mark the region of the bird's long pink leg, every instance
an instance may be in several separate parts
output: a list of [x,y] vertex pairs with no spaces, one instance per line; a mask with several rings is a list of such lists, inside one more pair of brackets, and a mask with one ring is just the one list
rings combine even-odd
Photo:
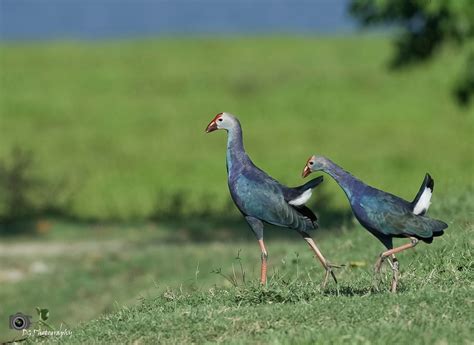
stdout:
[[262,285],[266,285],[267,279],[267,262],[268,254],[266,249],[264,243],[263,239],[259,239],[261,240],[258,240],[260,246],[261,252],[261,283]]
[[397,259],[393,253],[392,255],[392,259],[391,266],[393,274],[391,285],[391,292],[394,293],[396,292],[398,282],[399,274],[399,263]]
[[[324,280],[322,286],[324,288],[325,288],[328,280],[329,274],[331,274],[337,285],[337,280],[332,270],[332,265],[328,263],[328,262],[324,257],[312,238],[307,236],[304,236],[305,241],[307,242],[326,271]],[[338,266],[333,266],[336,267]]]
[[381,266],[383,262],[387,257],[392,256],[393,260],[392,264],[393,276],[391,286],[391,292],[396,292],[398,281],[399,265],[398,261],[395,257],[395,254],[400,252],[414,247],[418,244],[419,240],[414,237],[410,237],[410,243],[405,244],[401,246],[391,249],[381,253],[376,263],[375,268],[375,272],[378,276],[380,273]]
[[315,254],[318,259],[325,268],[326,265],[326,260],[317,246],[312,238],[308,237],[304,237],[305,240],[309,245]]

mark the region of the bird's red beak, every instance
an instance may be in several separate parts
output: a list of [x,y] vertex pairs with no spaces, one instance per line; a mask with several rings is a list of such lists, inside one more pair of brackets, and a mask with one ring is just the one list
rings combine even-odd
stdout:
[[205,132],[208,133],[212,132],[218,129],[217,124],[217,120],[221,117],[223,113],[220,113],[216,115],[214,119],[210,122],[206,128]]
[[217,122],[216,124],[215,120],[212,120],[208,125],[206,128],[205,132],[208,133],[212,132],[218,129],[217,126]]
[[311,170],[309,166],[307,165],[306,165],[302,173],[302,177],[304,178],[308,176],[310,173],[311,175]]
[[302,175],[303,178],[307,177],[312,172],[310,168],[310,164],[309,163],[314,156],[310,156],[308,159],[306,164],[303,170]]

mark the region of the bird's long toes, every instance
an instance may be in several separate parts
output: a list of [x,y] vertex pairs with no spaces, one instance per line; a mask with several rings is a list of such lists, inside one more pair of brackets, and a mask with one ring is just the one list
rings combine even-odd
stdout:
[[375,272],[374,276],[373,277],[373,287],[374,291],[379,292],[380,290],[380,283],[382,279],[380,272]]
[[333,271],[331,270],[330,269],[330,273],[336,284],[337,286],[338,282],[337,279]]

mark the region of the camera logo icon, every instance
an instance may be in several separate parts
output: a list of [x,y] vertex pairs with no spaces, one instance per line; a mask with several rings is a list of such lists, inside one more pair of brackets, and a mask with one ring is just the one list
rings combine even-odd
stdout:
[[9,316],[9,326],[11,329],[20,330],[28,329],[30,327],[31,323],[31,316],[18,312],[18,313]]

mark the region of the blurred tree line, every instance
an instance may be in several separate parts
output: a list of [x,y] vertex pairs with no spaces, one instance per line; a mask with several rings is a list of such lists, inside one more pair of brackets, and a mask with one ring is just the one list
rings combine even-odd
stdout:
[[52,183],[39,176],[35,166],[36,161],[32,151],[15,146],[11,150],[10,155],[0,160],[0,235],[4,234],[11,235],[36,231],[39,223],[37,218],[43,215],[67,215],[71,194],[68,188],[66,188],[66,180],[58,181]]
[[433,58],[443,45],[453,43],[460,46],[467,46],[461,51],[465,56],[465,65],[460,75],[454,83],[453,92],[459,104],[464,106],[468,106],[474,93],[474,0],[353,0],[350,4],[350,13],[365,27],[383,24],[402,28],[401,32],[396,36],[395,41],[396,50],[390,62],[390,68],[397,69],[416,64]]

